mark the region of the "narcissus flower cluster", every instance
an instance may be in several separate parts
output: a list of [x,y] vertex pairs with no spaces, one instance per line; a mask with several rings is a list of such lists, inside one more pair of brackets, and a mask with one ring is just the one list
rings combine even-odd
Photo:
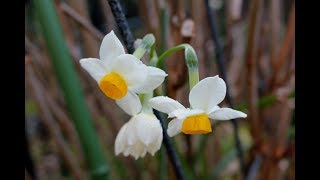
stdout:
[[[122,110],[131,116],[130,120],[122,126],[115,140],[115,154],[118,155],[122,153],[126,156],[130,155],[137,159],[144,156],[149,152],[152,156],[160,149],[163,138],[163,131],[160,122],[152,112],[152,108],[167,114],[169,118],[174,118],[169,122],[167,131],[168,135],[172,137],[182,132],[186,134],[204,134],[212,132],[211,124],[211,120],[227,120],[237,118],[244,118],[248,115],[242,112],[228,108],[222,108],[217,105],[223,101],[226,94],[226,85],[223,79],[218,76],[208,77],[200,81],[191,89],[189,96],[190,108],[186,108],[177,101],[168,97],[162,96],[152,97],[155,89],[162,84],[167,74],[161,69],[143,64],[138,58],[130,54],[126,54],[123,46],[112,30],[104,37],[99,51],[100,59],[94,58],[85,58],[80,60],[81,65],[91,76],[97,83],[102,92],[109,98],[113,99]],[[141,103],[139,94],[147,94],[152,95],[147,102]]]

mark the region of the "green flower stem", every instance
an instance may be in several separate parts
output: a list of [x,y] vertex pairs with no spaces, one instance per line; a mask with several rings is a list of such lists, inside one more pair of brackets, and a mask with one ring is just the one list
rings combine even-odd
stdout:
[[149,65],[155,67],[156,67],[158,60],[157,56],[153,56],[150,60]]
[[160,53],[163,53],[166,48],[166,41],[169,28],[168,29],[169,23],[169,18],[168,9],[164,7],[162,9],[161,7],[160,13],[160,17],[161,29],[160,34],[161,32],[161,42]]
[[198,59],[196,54],[193,48],[188,44],[183,44],[176,46],[164,52],[158,59],[157,63],[157,67],[163,69],[164,60],[169,56],[174,53],[176,52],[184,49],[185,51],[185,62],[187,66],[188,70],[189,78],[189,84],[190,90],[191,90],[193,86],[199,82],[199,76],[198,63]]
[[162,68],[163,66],[164,61],[167,57],[176,52],[181,50],[185,49],[188,44],[183,44],[176,46],[172,48],[171,48],[163,53],[158,59],[157,66],[158,68]]
[[92,179],[97,180],[103,180],[108,179],[108,175],[109,169],[99,143],[88,109],[85,103],[80,84],[73,66],[71,58],[64,40],[63,35],[53,4],[50,0],[33,0],[33,5],[38,16],[46,43],[59,84],[60,85],[69,111],[79,136]]
[[144,94],[140,94],[139,97],[142,104],[142,108],[141,112],[152,114],[153,114],[153,110],[151,106],[149,105],[149,101],[153,96],[153,92],[149,92],[151,93]]

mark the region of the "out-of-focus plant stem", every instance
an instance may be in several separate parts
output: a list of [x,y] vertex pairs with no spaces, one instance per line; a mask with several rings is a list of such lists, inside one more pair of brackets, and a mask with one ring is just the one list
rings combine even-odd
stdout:
[[257,174],[261,164],[262,158],[260,154],[256,154],[255,158],[253,162],[249,168],[248,167],[248,172],[245,178],[245,180],[249,180],[256,179]]
[[259,120],[259,110],[257,105],[258,97],[258,93],[257,88],[258,90],[257,67],[257,41],[259,30],[261,26],[261,21],[259,17],[262,13],[262,0],[255,0],[250,4],[248,28],[246,43],[245,58],[247,70],[247,83],[248,89],[247,87],[248,107],[249,112],[248,115],[248,119],[251,125],[250,130],[253,137],[253,141],[255,142],[256,147],[259,147],[262,139],[261,134],[263,130],[262,124]]
[[73,120],[81,141],[84,152],[85,153],[89,168],[93,179],[108,179],[108,167],[100,147],[97,135],[96,136],[95,130],[92,124],[92,120],[90,116],[83,97],[80,84],[72,64],[72,61],[65,43],[60,25],[52,3],[50,0],[33,0],[35,10],[38,14],[39,20],[42,27],[44,37],[46,41],[48,50],[51,57],[53,66],[65,98],[68,109]]
[[[226,100],[230,107],[233,108],[233,104],[229,91],[226,70],[225,65],[225,61],[223,49],[219,41],[218,34],[218,26],[216,20],[215,14],[211,12],[211,11],[208,0],[205,0],[205,5],[207,13],[212,38],[215,46],[216,52],[216,58],[219,71],[221,76],[225,81],[227,88],[226,96]],[[234,136],[236,145],[237,153],[240,163],[241,170],[243,175],[245,174],[245,165],[242,148],[238,130],[238,123],[235,118],[231,120],[234,128]]]
[[285,63],[288,58],[287,58],[289,55],[294,45],[293,42],[294,42],[295,26],[295,5],[293,4],[291,8],[290,15],[289,19],[285,36],[278,53],[272,62],[273,68],[274,73],[273,71],[271,82],[270,85],[270,89],[273,90],[279,84],[277,84],[281,76],[279,76],[279,72]]
[[167,37],[168,30],[169,20],[168,10],[165,8],[161,8],[160,15],[161,30],[160,34],[161,32],[161,43],[160,52],[161,54],[165,51],[167,43],[166,41]]

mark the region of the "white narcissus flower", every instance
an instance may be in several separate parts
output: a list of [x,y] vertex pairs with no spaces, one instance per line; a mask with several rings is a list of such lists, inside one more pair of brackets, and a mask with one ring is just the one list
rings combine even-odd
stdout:
[[85,58],[80,60],[80,63],[83,68],[88,71],[91,76],[96,80],[103,93],[110,98],[114,99],[119,106],[126,112],[129,114],[133,110],[128,108],[131,108],[141,110],[141,103],[136,93],[146,93],[152,91],[162,83],[167,75],[163,70],[153,67],[147,66],[134,56],[130,54],[125,54],[125,50],[117,36],[112,31],[106,35],[103,40],[99,51],[100,59],[94,58]]
[[189,94],[189,101],[192,108],[186,108],[177,101],[172,99],[168,97],[160,96],[149,99],[150,104],[153,108],[157,110],[165,113],[169,115],[168,118],[175,118],[169,122],[167,132],[170,137],[174,136],[181,132],[188,134],[204,134],[212,132],[211,125],[209,118],[215,120],[228,120],[236,118],[244,118],[248,116],[245,113],[235,110],[228,108],[221,108],[217,105],[222,102],[226,94],[226,85],[223,79],[220,79],[218,75],[213,77],[208,77],[202,80],[194,86],[191,90]]
[[126,156],[130,155],[137,159],[140,157],[144,157],[148,151],[152,156],[160,149],[163,139],[162,130],[160,122],[152,112],[149,113],[145,112],[131,112],[134,114],[132,118],[126,123],[122,126],[116,138],[115,143],[115,154],[118,155],[122,153]]

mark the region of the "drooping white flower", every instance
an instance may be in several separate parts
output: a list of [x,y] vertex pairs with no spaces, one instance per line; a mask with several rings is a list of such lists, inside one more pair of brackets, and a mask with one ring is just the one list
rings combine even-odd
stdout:
[[218,75],[213,77],[208,77],[202,80],[194,86],[191,90],[189,94],[189,101],[192,108],[186,108],[177,101],[172,99],[168,97],[160,96],[149,99],[150,104],[153,108],[157,110],[165,113],[169,115],[168,118],[175,118],[169,122],[167,132],[170,137],[174,136],[181,132],[188,134],[204,134],[212,132],[211,125],[209,118],[213,120],[228,120],[236,118],[244,118],[248,116],[245,113],[235,110],[228,108],[221,108],[217,105],[222,102],[226,94],[226,85],[223,79],[221,79]]
[[97,82],[103,93],[110,98],[114,99],[119,106],[126,112],[129,114],[133,110],[127,108],[134,108],[140,110],[141,108],[141,104],[136,93],[146,93],[152,91],[162,83],[167,75],[163,70],[143,64],[139,59],[130,54],[125,54],[125,50],[117,36],[112,31],[106,35],[103,40],[99,51],[100,59],[94,58],[85,58],[80,60],[81,65]]
[[118,155],[122,153],[126,156],[130,155],[137,159],[140,157],[144,157],[148,151],[152,156],[160,149],[163,139],[162,130],[160,122],[152,112],[142,112],[138,113],[136,112],[132,112],[137,114],[132,117],[129,121],[122,126],[116,138],[115,143],[115,154]]

